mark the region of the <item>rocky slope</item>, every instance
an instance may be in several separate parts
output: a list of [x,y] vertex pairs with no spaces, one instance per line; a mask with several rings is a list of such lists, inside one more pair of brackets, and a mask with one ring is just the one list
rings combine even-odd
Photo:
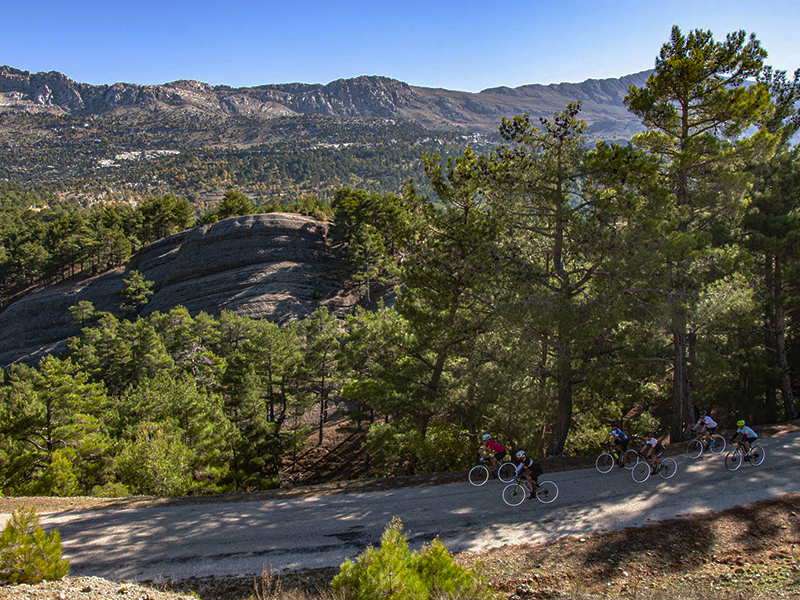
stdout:
[[591,126],[591,132],[606,139],[627,139],[642,128],[638,119],[627,111],[622,101],[631,85],[643,86],[649,73],[643,72],[619,78],[547,85],[527,85],[515,88],[499,87],[474,93],[414,86],[387,77],[369,76],[336,80],[325,85],[295,83],[242,88],[210,85],[195,81],[179,81],[158,85],[140,85],[121,83],[97,86],[76,82],[59,72],[31,73],[3,65],[0,69],[0,113],[35,113],[44,112],[86,116],[141,112],[153,115],[179,112],[188,115],[222,118],[246,116],[264,121],[278,117],[301,115],[322,115],[346,117],[379,117],[403,119],[433,129],[458,129],[472,132],[495,133],[501,119],[526,112],[535,116],[550,116],[570,102],[583,102],[582,118]]
[[176,234],[144,248],[134,256],[127,266],[79,283],[65,283],[25,296],[0,313],[0,367],[17,361],[33,363],[46,353],[60,350],[69,337],[79,333],[79,327],[72,323],[67,313],[69,307],[81,301],[91,301],[98,310],[113,311],[118,300],[114,293],[124,286],[123,280],[133,268],[140,271],[147,280],[153,281],[154,293],[142,314],[165,312],[178,305],[185,306],[194,315],[202,311],[216,316],[225,309],[254,318],[265,318],[278,322],[310,314],[320,306],[327,306],[333,311],[347,310],[354,301],[342,292],[342,284],[336,277],[336,257],[326,243],[327,224],[296,214],[272,213],[232,218]]

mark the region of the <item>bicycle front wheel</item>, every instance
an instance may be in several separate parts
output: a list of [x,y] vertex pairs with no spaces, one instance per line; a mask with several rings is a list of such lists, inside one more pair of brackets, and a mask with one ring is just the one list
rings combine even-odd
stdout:
[[503,489],[502,496],[505,503],[510,506],[518,506],[523,502],[528,494],[526,487],[519,482],[515,482],[508,485]]
[[558,487],[553,481],[544,481],[538,483],[536,490],[536,498],[543,503],[551,503],[558,497]]
[[755,445],[751,445],[751,456],[749,461],[751,465],[757,466],[762,464],[765,458],[765,451],[759,446]]
[[667,458],[662,460],[658,470],[659,475],[664,479],[668,479],[674,476],[677,471],[677,464],[675,460],[671,458]]
[[624,467],[627,469],[633,469],[639,460],[639,456],[637,452],[633,449],[629,449],[624,453],[625,460]]
[[601,473],[607,473],[612,470],[614,465],[615,461],[614,457],[609,453],[602,453],[597,457],[596,462],[596,469]]
[[741,466],[742,462],[742,454],[738,449],[730,452],[726,455],[725,460],[725,464],[726,468],[730,471],[735,471]]
[[498,468],[498,478],[504,483],[509,483],[513,481],[513,478],[516,471],[516,468],[514,464],[510,462],[505,462]]
[[482,486],[488,481],[489,477],[489,471],[487,467],[483,465],[476,465],[469,471],[468,476],[469,482],[474,486]]
[[718,455],[722,454],[726,447],[726,441],[723,435],[716,434],[712,436],[712,445],[710,446],[710,450],[713,454]]
[[638,483],[642,483],[646,481],[650,476],[651,472],[650,465],[647,461],[639,461],[634,467],[631,471],[632,479]]
[[695,439],[690,441],[687,445],[686,450],[686,454],[690,459],[695,460],[701,456],[703,452],[703,443],[699,439]]

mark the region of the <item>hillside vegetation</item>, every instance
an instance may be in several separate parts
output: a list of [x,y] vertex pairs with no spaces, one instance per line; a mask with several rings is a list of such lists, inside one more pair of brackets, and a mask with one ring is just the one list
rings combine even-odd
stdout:
[[[280,486],[280,466],[293,463],[309,443],[321,443],[330,411],[341,410],[366,437],[365,447],[373,474],[413,474],[468,464],[484,431],[533,456],[592,452],[614,418],[632,432],[654,431],[664,440],[681,441],[703,407],[726,429],[741,418],[754,425],[796,418],[797,332],[800,176],[798,149],[788,142],[798,128],[798,81],[765,67],[766,52],[757,40],[739,31],[719,41],[700,29],[685,34],[675,27],[645,84],[630,88],[624,103],[647,129],[628,144],[589,143],[580,104],[571,104],[545,119],[523,114],[501,122],[496,149],[467,148],[447,159],[433,153],[419,157],[429,193],[409,181],[395,193],[340,187],[328,202],[312,201],[317,219],[332,219],[328,240],[341,259],[340,276],[359,294],[360,308],[337,315],[312,296],[305,316],[282,325],[229,311],[193,313],[181,306],[148,311],[154,287],[131,263],[114,307],[78,303],[69,315],[84,327],[62,354],[47,356],[37,365],[14,364],[4,371],[0,397],[0,470],[5,494],[199,494]],[[220,225],[221,219],[257,210],[248,196],[231,190],[211,211],[189,217],[186,200],[164,195],[129,208],[98,211],[96,224],[111,215],[109,229],[137,249],[147,240],[190,225]],[[15,257],[14,282],[42,283],[44,264],[63,274],[78,262],[62,244],[73,217],[14,203],[18,224],[4,233],[3,250]],[[113,244],[100,251],[98,263],[118,264]],[[39,209],[38,225],[27,230],[24,218]],[[50,264],[51,249],[62,248],[65,258]],[[28,189],[15,191],[27,202]]]

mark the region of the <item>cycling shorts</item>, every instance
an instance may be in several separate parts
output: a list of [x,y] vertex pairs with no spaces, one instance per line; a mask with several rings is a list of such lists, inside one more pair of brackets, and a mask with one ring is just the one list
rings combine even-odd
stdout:
[[527,478],[530,478],[537,482],[539,476],[543,474],[543,470],[541,466],[537,463],[530,467],[522,467],[521,475]]

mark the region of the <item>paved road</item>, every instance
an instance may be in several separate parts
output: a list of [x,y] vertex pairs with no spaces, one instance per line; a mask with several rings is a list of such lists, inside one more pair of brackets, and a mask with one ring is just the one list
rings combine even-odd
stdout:
[[98,511],[42,516],[44,526],[59,528],[65,555],[72,565],[71,574],[101,576],[115,580],[183,579],[190,576],[259,575],[264,567],[279,571],[340,565],[347,558],[353,558],[370,544],[377,544],[387,523],[396,516],[401,519],[415,549],[438,536],[451,551],[478,550],[509,544],[546,541],[568,536],[618,529],[702,511],[720,509],[800,491],[800,480],[797,476],[800,434],[793,433],[762,440],[767,459],[759,468],[746,465],[733,474],[725,469],[723,457],[709,456],[693,462],[678,456],[678,472],[671,481],[654,477],[643,484],[634,483],[629,472],[618,468],[604,476],[590,469],[547,474],[540,478],[554,480],[561,490],[558,499],[548,506],[532,500],[512,509],[501,502],[502,483],[494,480],[477,489],[466,482],[388,491],[262,501]]

